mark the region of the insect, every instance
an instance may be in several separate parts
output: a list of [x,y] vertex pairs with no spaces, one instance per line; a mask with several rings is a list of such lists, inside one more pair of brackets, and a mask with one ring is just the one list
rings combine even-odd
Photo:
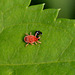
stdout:
[[[26,34],[24,35],[28,35],[24,37],[24,41],[27,43],[26,46],[30,43],[31,45],[35,45],[32,43],[38,44],[35,42],[42,43],[38,41],[40,38],[38,35],[40,35],[40,31],[38,32],[37,30],[35,33],[35,36],[31,34],[31,33],[30,31],[30,35]],[[41,33],[42,33],[42,32],[41,31]]]

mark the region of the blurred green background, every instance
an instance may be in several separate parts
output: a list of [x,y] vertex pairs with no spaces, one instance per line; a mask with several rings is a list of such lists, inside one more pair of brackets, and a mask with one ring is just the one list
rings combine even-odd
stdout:
[[58,16],[60,18],[66,18],[71,19],[75,19],[75,0],[32,0],[31,4],[29,5],[34,5],[38,4],[45,3],[45,5],[44,9],[46,9],[51,8],[49,9],[53,8],[57,8],[55,9],[61,8],[61,10]]

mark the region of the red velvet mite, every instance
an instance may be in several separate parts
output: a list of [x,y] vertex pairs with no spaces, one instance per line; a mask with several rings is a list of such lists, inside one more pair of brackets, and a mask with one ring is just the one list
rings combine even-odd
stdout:
[[35,33],[35,37],[33,34],[32,36],[30,31],[30,35],[26,34],[24,35],[28,35],[24,37],[24,41],[27,43],[26,46],[30,43],[31,45],[35,45],[32,43],[38,44],[35,42],[42,43],[38,41],[40,38],[39,36],[37,39],[36,35],[37,37],[37,33]]

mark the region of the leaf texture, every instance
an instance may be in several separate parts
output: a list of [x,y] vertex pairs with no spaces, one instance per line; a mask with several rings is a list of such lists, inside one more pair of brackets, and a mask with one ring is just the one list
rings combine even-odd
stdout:
[[[29,0],[10,0],[12,1],[6,0],[1,0],[0,5],[0,75],[61,75],[75,75],[75,38],[75,20],[63,19],[59,18],[58,20],[57,17],[60,9],[47,9],[43,10],[44,4],[35,5],[33,6],[29,6],[29,5],[31,1]],[[26,48],[25,46],[26,44],[24,41],[25,33],[27,33],[32,32],[33,36],[36,30],[38,30],[42,31],[43,35],[39,37],[41,37],[40,41],[42,42],[41,44],[33,45],[33,46],[29,44]]]

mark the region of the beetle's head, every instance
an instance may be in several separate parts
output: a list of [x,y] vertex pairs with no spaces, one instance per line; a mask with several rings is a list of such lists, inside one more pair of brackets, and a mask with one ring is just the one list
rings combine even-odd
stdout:
[[38,31],[35,32],[37,38],[39,38],[40,39],[38,35],[40,35],[41,34],[42,36],[42,32]]
[[37,35],[41,35],[40,34],[42,35],[42,32],[40,31],[36,31],[35,34],[37,33]]

